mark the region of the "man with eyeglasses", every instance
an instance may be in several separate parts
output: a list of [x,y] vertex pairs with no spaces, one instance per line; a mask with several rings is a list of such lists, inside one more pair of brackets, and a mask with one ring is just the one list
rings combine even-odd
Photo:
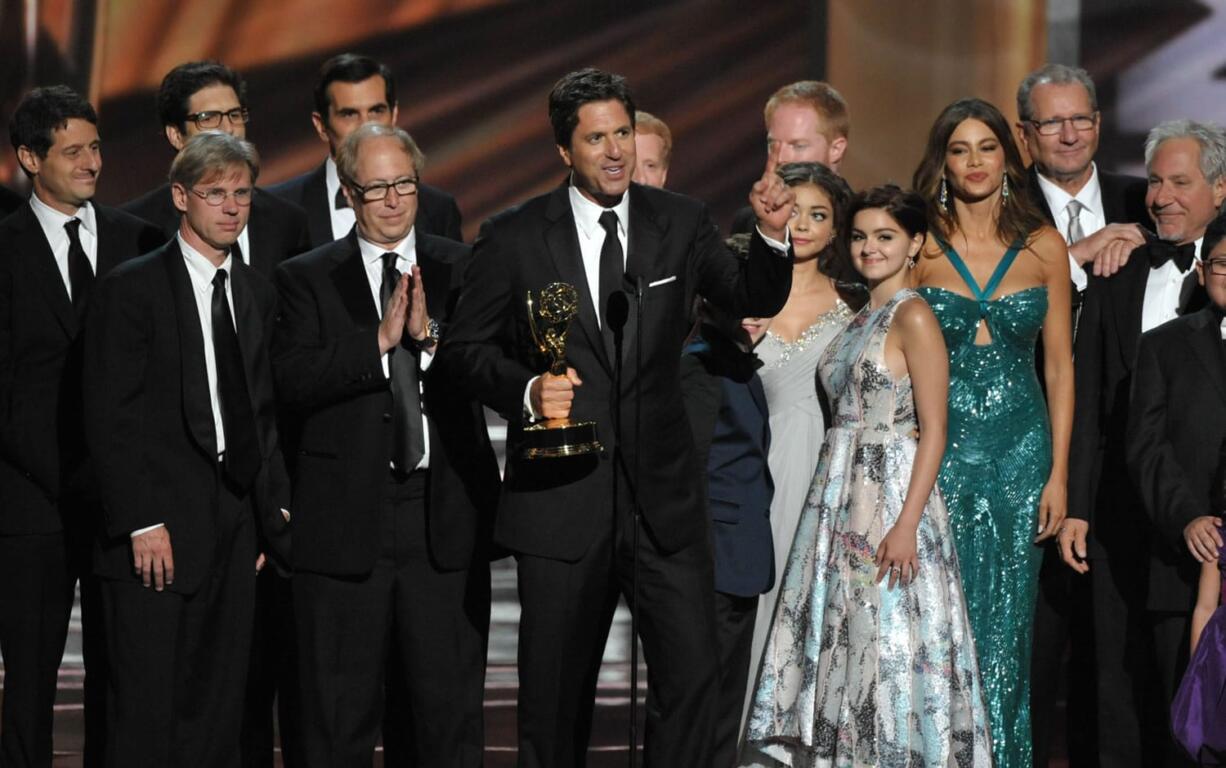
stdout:
[[403,758],[411,765],[479,766],[483,758],[483,692],[490,598],[488,537],[500,482],[481,407],[432,363],[449,319],[470,254],[469,246],[415,230],[422,153],[403,129],[368,122],[351,133],[339,147],[336,165],[357,224],[345,237],[280,265],[275,274],[281,306],[273,348],[273,368],[282,404],[290,412],[298,448],[293,467],[294,499],[293,601],[301,672],[303,766],[313,767],[370,766],[382,720],[387,670],[402,670],[395,684],[409,696],[409,721],[393,723],[414,753]]
[[[396,125],[398,109],[394,76],[389,67],[367,56],[353,53],[343,53],[329,59],[321,66],[313,93],[315,110],[311,115],[313,126],[320,139],[328,144],[329,154],[323,163],[313,170],[270,188],[270,192],[300,206],[307,212],[311,246],[316,247],[345,237],[354,225],[354,213],[342,191],[335,158],[340,145],[353,130],[368,122]],[[460,212],[453,195],[427,184],[419,184],[417,198],[416,231],[443,236],[456,241],[462,241]]]
[[32,195],[0,225],[0,445],[0,645],[5,667],[3,705],[0,711],[0,765],[17,768],[51,765],[53,712],[59,667],[68,633],[75,586],[80,582],[82,642],[85,670],[85,768],[101,766],[105,741],[106,654],[100,587],[92,566],[94,535],[102,513],[85,442],[80,405],[81,380],[80,357],[84,319],[96,281],[120,263],[156,247],[162,241],[156,229],[126,213],[92,202],[103,161],[95,111],[85,98],[64,85],[34,89],[23,98],[13,114],[8,131],[20,166],[32,183]]
[[250,143],[222,132],[206,132],[189,139],[170,167],[171,195],[182,221],[174,238],[159,249],[119,266],[99,285],[85,335],[85,406],[86,440],[95,460],[105,514],[94,566],[102,579],[110,662],[108,767],[151,768],[186,764],[221,767],[239,766],[244,693],[255,606],[256,575],[268,557],[284,568],[288,556],[289,484],[279,444],[269,350],[276,312],[276,292],[264,278],[238,258],[234,247],[248,219],[259,159]]
[[[251,118],[246,98],[246,83],[238,72],[218,62],[203,61],[180,64],[165,75],[157,95],[157,107],[165,137],[174,150],[179,151],[191,137],[205,131],[220,131],[242,139],[246,139],[246,127]],[[300,207],[258,188],[254,192],[248,225],[239,234],[236,251],[242,260],[268,278],[278,262],[309,249],[306,214]],[[180,214],[173,203],[170,185],[164,184],[121,206],[125,210],[161,228],[168,238],[173,237],[179,226]]]
[[[1133,251],[1124,267],[1111,278],[1090,277],[1075,345],[1076,410],[1070,449],[1069,519],[1090,535],[1086,548],[1091,586],[1098,685],[1099,755],[1104,765],[1141,766],[1184,763],[1170,736],[1165,703],[1170,702],[1186,661],[1187,616],[1194,594],[1184,579],[1189,557],[1166,537],[1157,535],[1143,503],[1149,491],[1126,463],[1125,425],[1130,422],[1130,402],[1143,384],[1135,373],[1138,340],[1141,334],[1175,318],[1197,312],[1208,302],[1204,288],[1197,284],[1194,266],[1205,231],[1226,200],[1226,131],[1217,125],[1177,119],[1159,124],[1147,136],[1144,152],[1148,176],[1146,203],[1157,233]],[[1147,696],[1133,694],[1149,687],[1159,690],[1160,712],[1144,711]],[[1067,520],[1060,544],[1068,547],[1071,531]],[[1205,444],[1201,450],[1214,453],[1218,446]]]
[[[1019,85],[1017,135],[1033,161],[1028,173],[1031,198],[1068,242],[1075,314],[1079,309],[1089,273],[1110,276],[1143,240],[1140,224],[1149,222],[1144,203],[1145,180],[1101,170],[1094,161],[1099,139],[1100,121],[1094,83],[1083,69],[1050,63],[1030,73]],[[1094,752],[1093,639],[1088,607],[1090,602],[1088,579],[1080,579],[1061,561],[1059,547],[1053,544],[1045,550],[1034,624],[1031,695],[1033,753],[1037,764],[1046,764],[1061,679],[1068,677],[1067,729],[1071,756]],[[1110,713],[1132,698],[1130,692],[1111,690],[1118,676],[1113,674],[1099,684],[1106,688],[1107,735],[1120,721]],[[1085,537],[1082,521],[1066,521],[1070,533]],[[1065,650],[1072,642],[1072,661],[1064,668]]]

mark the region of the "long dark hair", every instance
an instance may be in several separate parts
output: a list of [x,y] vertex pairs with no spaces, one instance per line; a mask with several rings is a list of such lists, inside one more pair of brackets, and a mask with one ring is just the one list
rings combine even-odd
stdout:
[[794,187],[806,184],[813,184],[823,191],[830,201],[832,208],[833,225],[836,235],[831,242],[817,257],[817,268],[823,274],[837,281],[848,282],[858,282],[861,278],[852,266],[846,244],[842,235],[848,224],[847,213],[848,205],[852,197],[852,190],[843,178],[823,164],[814,162],[795,162],[781,165],[775,170],[787,186]]
[[998,209],[996,225],[998,239],[1005,243],[1017,241],[1029,243],[1036,231],[1047,222],[1030,198],[1025,167],[1004,116],[993,104],[977,98],[965,98],[953,102],[940,113],[930,131],[924,155],[913,176],[913,187],[928,203],[930,230],[947,239],[958,226],[956,210],[952,203],[946,208],[940,205],[939,199],[942,180],[945,172],[947,147],[951,135],[963,121],[970,119],[978,120],[988,126],[1002,147],[1005,158],[1005,176],[1008,180],[1009,194],[1007,201],[1003,199]]

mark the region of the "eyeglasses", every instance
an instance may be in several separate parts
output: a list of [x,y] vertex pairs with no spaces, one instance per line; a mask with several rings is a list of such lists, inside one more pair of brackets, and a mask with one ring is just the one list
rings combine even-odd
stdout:
[[1098,120],[1098,112],[1089,115],[1078,115],[1062,118],[1054,118],[1042,121],[1030,120],[1025,121],[1034,127],[1038,134],[1048,136],[1060,134],[1065,123],[1069,123],[1076,132],[1087,131],[1094,128]]
[[1215,258],[1209,260],[1205,263],[1209,268],[1211,274],[1218,275],[1226,275],[1226,258]]
[[391,182],[375,182],[366,186],[362,186],[352,181],[348,182],[349,187],[359,193],[363,202],[377,202],[385,199],[393,187],[398,196],[408,196],[417,194],[419,177],[404,177]]
[[210,110],[187,115],[186,119],[194,123],[201,130],[208,130],[220,128],[223,117],[232,125],[242,125],[249,122],[249,110],[243,106],[226,111]]
[[232,196],[236,205],[246,207],[251,205],[253,192],[252,188],[242,188],[235,190],[231,193],[219,188],[213,188],[204,193],[193,188],[189,188],[189,191],[204,200],[209,206],[216,207],[221,206],[227,198]]

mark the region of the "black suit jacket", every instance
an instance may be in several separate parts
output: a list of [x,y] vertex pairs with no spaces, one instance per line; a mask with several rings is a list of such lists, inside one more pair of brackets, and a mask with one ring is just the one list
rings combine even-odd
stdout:
[[497,542],[515,551],[564,560],[581,558],[597,531],[611,529],[613,518],[610,453],[563,459],[522,460],[517,456],[522,437],[524,392],[529,380],[547,368],[530,336],[525,296],[559,280],[576,286],[581,304],[568,336],[567,359],[584,382],[576,391],[570,415],[579,421],[594,421],[605,449],[612,447],[611,408],[614,396],[620,398],[626,424],[634,424],[636,384],[641,390],[641,443],[625,435],[626,466],[641,465],[639,491],[648,527],[661,551],[672,552],[705,538],[708,526],[702,505],[697,462],[679,385],[680,352],[690,327],[690,307],[697,292],[738,316],[773,316],[785,302],[791,283],[791,259],[775,253],[755,234],[747,261],[739,259],[725,248],[703,205],[694,199],[632,183],[631,188],[627,274],[641,276],[644,286],[642,348],[637,350],[634,308],[625,329],[623,389],[613,393],[613,366],[607,355],[583,267],[576,228],[566,185],[491,218],[483,225],[453,321],[436,362],[448,368],[452,379],[509,419],[508,458],[495,535]]
[[[308,222],[310,246],[315,248],[334,241],[331,220],[331,208],[333,201],[328,200],[325,163],[314,170],[270,187],[268,191],[305,210]],[[416,232],[440,236],[459,242],[463,240],[461,230],[461,215],[454,197],[448,193],[426,184],[420,184],[418,191],[418,209],[415,221]]]
[[[247,254],[247,263],[269,280],[274,269],[281,261],[309,250],[306,213],[299,207],[285,201],[258,186],[254,192],[248,224],[248,237],[251,254]],[[126,211],[160,228],[166,240],[173,240],[180,227],[180,213],[174,206],[169,183],[165,184],[121,206]]]
[[[282,300],[272,361],[282,402],[289,411],[297,451],[293,457],[294,569],[341,576],[364,575],[372,569],[379,552],[379,505],[388,482],[393,433],[390,383],[383,373],[377,338],[380,316],[374,303],[355,231],[348,236],[280,265],[274,278]],[[498,487],[498,470],[479,403],[461,395],[458,387],[443,375],[436,362],[423,373],[423,409],[428,415],[430,450],[428,514],[429,544],[432,560],[445,569],[467,568],[475,555],[484,556]],[[419,232],[416,248],[430,316],[445,325],[458,292],[461,275],[470,257],[471,247]]]
[[[66,494],[89,497],[95,493],[87,461],[81,414],[81,322],[74,310],[42,228],[32,208],[27,203],[0,224],[0,535],[47,533],[61,530],[64,523],[59,503]],[[115,209],[95,205],[98,247],[96,269],[99,280],[119,264],[159,244],[161,235],[146,223]]]
[[[218,527],[218,491],[221,480],[200,320],[187,268],[176,239],[117,268],[100,284],[90,315],[85,345],[85,422],[88,445],[96,463],[104,510],[104,528],[94,566],[102,577],[133,581],[129,534],[135,530],[163,522],[171,536],[176,574],[171,591],[193,594],[211,570],[215,546],[222,532]],[[270,283],[245,264],[237,263],[232,270],[233,311],[264,462],[250,491],[257,524],[267,552],[282,562],[288,557],[288,528],[280,509],[290,509],[288,480],[279,446],[272,376],[268,352],[276,311],[276,294]]]
[[[1125,463],[1125,434],[1146,283],[1150,270],[1148,244],[1134,250],[1126,266],[1110,278],[1090,276],[1075,342],[1075,412],[1070,450],[1069,515],[1090,522],[1090,555],[1102,556],[1117,546],[1128,552],[1145,541],[1147,522]],[[1180,303],[1189,313],[1203,307],[1207,297],[1191,275]]]
[[1219,463],[1218,447],[1226,440],[1226,354],[1220,332],[1221,313],[1211,306],[1173,320],[1142,335],[1138,347],[1127,432],[1127,461],[1144,506],[1159,536],[1150,537],[1149,608],[1188,611],[1195,601],[1199,565],[1188,551],[1182,536],[1185,526],[1197,517],[1219,514],[1211,505],[1211,484]]
[[0,219],[4,218],[18,209],[27,200],[22,195],[5,187],[0,186]]
[[[1100,191],[1106,223],[1133,223],[1148,227],[1153,225],[1145,205],[1147,183],[1145,179],[1128,175],[1105,172],[1100,168],[1098,172]],[[1032,200],[1053,227],[1055,220],[1040,186],[1036,167],[1032,163],[1028,172],[1028,181]]]

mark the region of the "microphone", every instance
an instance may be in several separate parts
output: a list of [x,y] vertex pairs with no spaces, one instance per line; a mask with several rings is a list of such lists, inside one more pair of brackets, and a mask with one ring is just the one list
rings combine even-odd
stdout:
[[629,301],[625,291],[621,290],[614,290],[608,295],[604,318],[608,329],[616,339],[620,338],[629,316]]

